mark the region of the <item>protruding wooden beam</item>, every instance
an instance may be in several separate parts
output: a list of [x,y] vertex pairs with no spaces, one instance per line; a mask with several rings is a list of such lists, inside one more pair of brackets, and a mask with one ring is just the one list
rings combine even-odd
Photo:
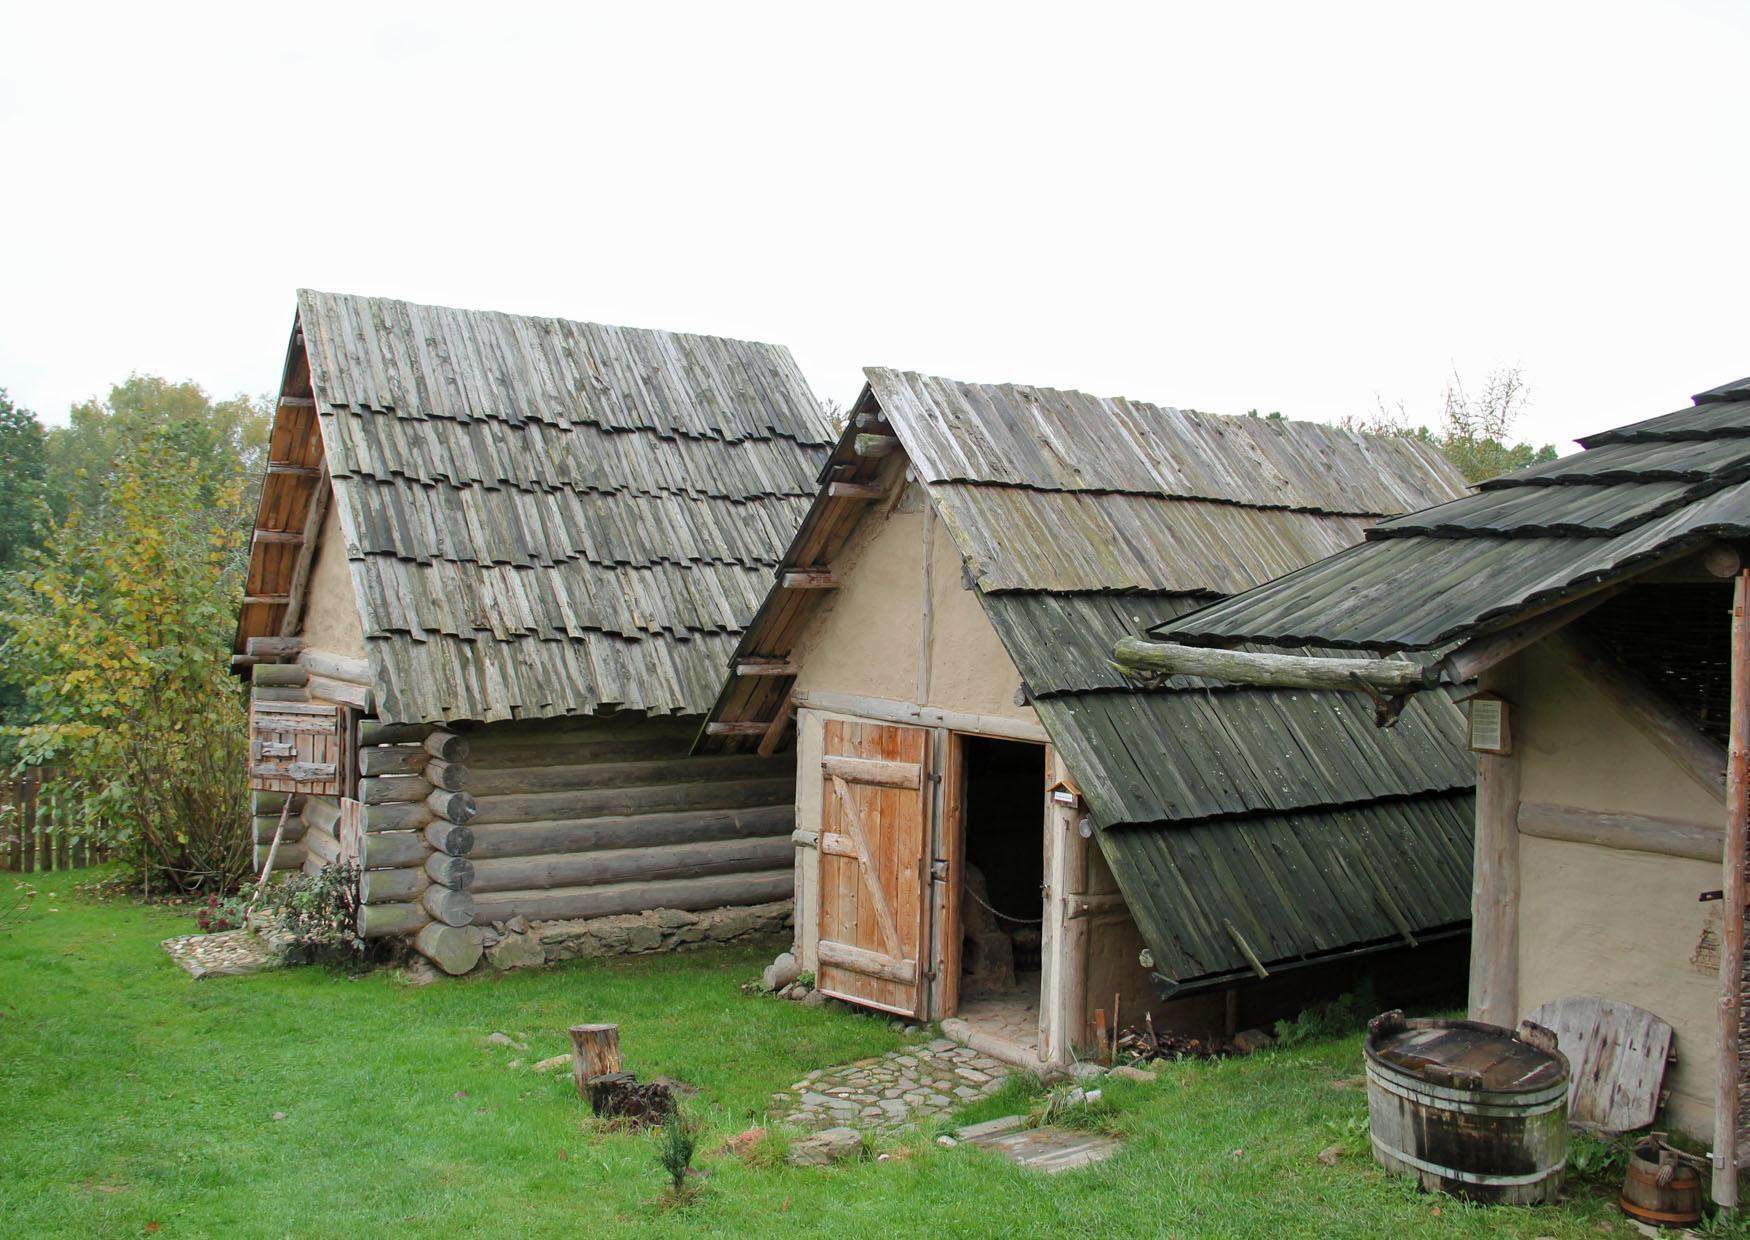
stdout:
[[253,672],[253,679],[256,684],[264,686],[305,686],[308,680],[308,669],[299,664],[264,663],[258,665]]
[[302,533],[291,531],[279,531],[256,529],[252,535],[252,542],[259,544],[288,544],[295,545],[300,544],[305,540]]
[[786,659],[776,658],[751,658],[736,661],[735,675],[746,677],[769,676],[795,676],[798,672],[798,665]]
[[278,405],[283,408],[314,408],[314,397],[280,396],[277,401]]
[[900,441],[896,436],[873,433],[860,433],[855,436],[853,447],[856,455],[868,458],[879,458],[891,455],[900,449]]
[[829,497],[862,500],[873,500],[881,498],[885,493],[882,487],[872,484],[843,481],[835,481],[828,484],[827,493]]
[[715,721],[707,723],[706,734],[710,736],[763,736],[769,724],[764,721]]
[[1368,688],[1393,696],[1433,687],[1438,683],[1438,671],[1399,659],[1310,657],[1246,652],[1124,637],[1114,646],[1114,661],[1123,671],[1141,676],[1189,675],[1238,684],[1318,690],[1363,691]]
[[246,605],[282,605],[290,602],[291,597],[290,593],[276,593],[272,594],[246,594],[242,602]]
[[246,650],[249,655],[265,658],[273,658],[295,656],[303,649],[304,640],[300,637],[257,636],[246,639]]
[[309,477],[314,478],[319,476],[321,472],[320,466],[303,466],[286,463],[280,463],[270,462],[267,467],[267,475],[273,476]]
[[780,582],[783,587],[789,589],[836,589],[839,584],[838,579],[830,570],[822,569],[785,570],[781,575]]

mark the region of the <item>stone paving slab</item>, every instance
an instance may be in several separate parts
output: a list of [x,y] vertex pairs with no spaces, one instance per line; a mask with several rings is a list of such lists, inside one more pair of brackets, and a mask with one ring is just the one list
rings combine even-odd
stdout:
[[1054,1174],[1106,1160],[1120,1149],[1119,1139],[1106,1135],[1047,1126],[1042,1128],[1014,1130],[971,1137],[971,1143],[996,1151],[1022,1167],[1048,1174]]
[[809,1073],[791,1089],[772,1095],[773,1117],[810,1130],[840,1126],[891,1131],[911,1126],[922,1120],[947,1113],[995,1092],[1013,1070],[1011,1066],[945,1038],[904,1046],[888,1054]]
[[218,975],[248,975],[279,966],[281,959],[252,932],[240,929],[212,934],[198,934],[165,939],[160,946],[194,979]]

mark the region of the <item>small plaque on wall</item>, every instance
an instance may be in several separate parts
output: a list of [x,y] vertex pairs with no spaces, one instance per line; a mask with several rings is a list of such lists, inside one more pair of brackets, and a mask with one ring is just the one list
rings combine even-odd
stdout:
[[1508,702],[1498,697],[1480,694],[1469,699],[1469,747],[1475,752],[1503,755],[1511,753],[1511,743]]

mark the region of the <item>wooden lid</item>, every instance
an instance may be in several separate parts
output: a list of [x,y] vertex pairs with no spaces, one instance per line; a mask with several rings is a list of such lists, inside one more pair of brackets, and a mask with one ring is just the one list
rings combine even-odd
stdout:
[[1436,1084],[1494,1092],[1520,1092],[1546,1088],[1564,1081],[1569,1073],[1566,1061],[1558,1052],[1540,1049],[1501,1027],[1466,1021],[1416,1021],[1394,1029],[1381,1029],[1368,1037],[1368,1053],[1389,1066]]

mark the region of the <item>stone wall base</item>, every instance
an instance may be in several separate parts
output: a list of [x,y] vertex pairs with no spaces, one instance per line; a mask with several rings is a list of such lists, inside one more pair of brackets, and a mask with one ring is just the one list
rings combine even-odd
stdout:
[[635,914],[530,923],[520,917],[485,929],[485,966],[499,970],[536,966],[560,960],[654,953],[729,942],[749,937],[785,933],[792,927],[792,900],[757,905],[724,907],[695,912],[675,909],[657,909]]

